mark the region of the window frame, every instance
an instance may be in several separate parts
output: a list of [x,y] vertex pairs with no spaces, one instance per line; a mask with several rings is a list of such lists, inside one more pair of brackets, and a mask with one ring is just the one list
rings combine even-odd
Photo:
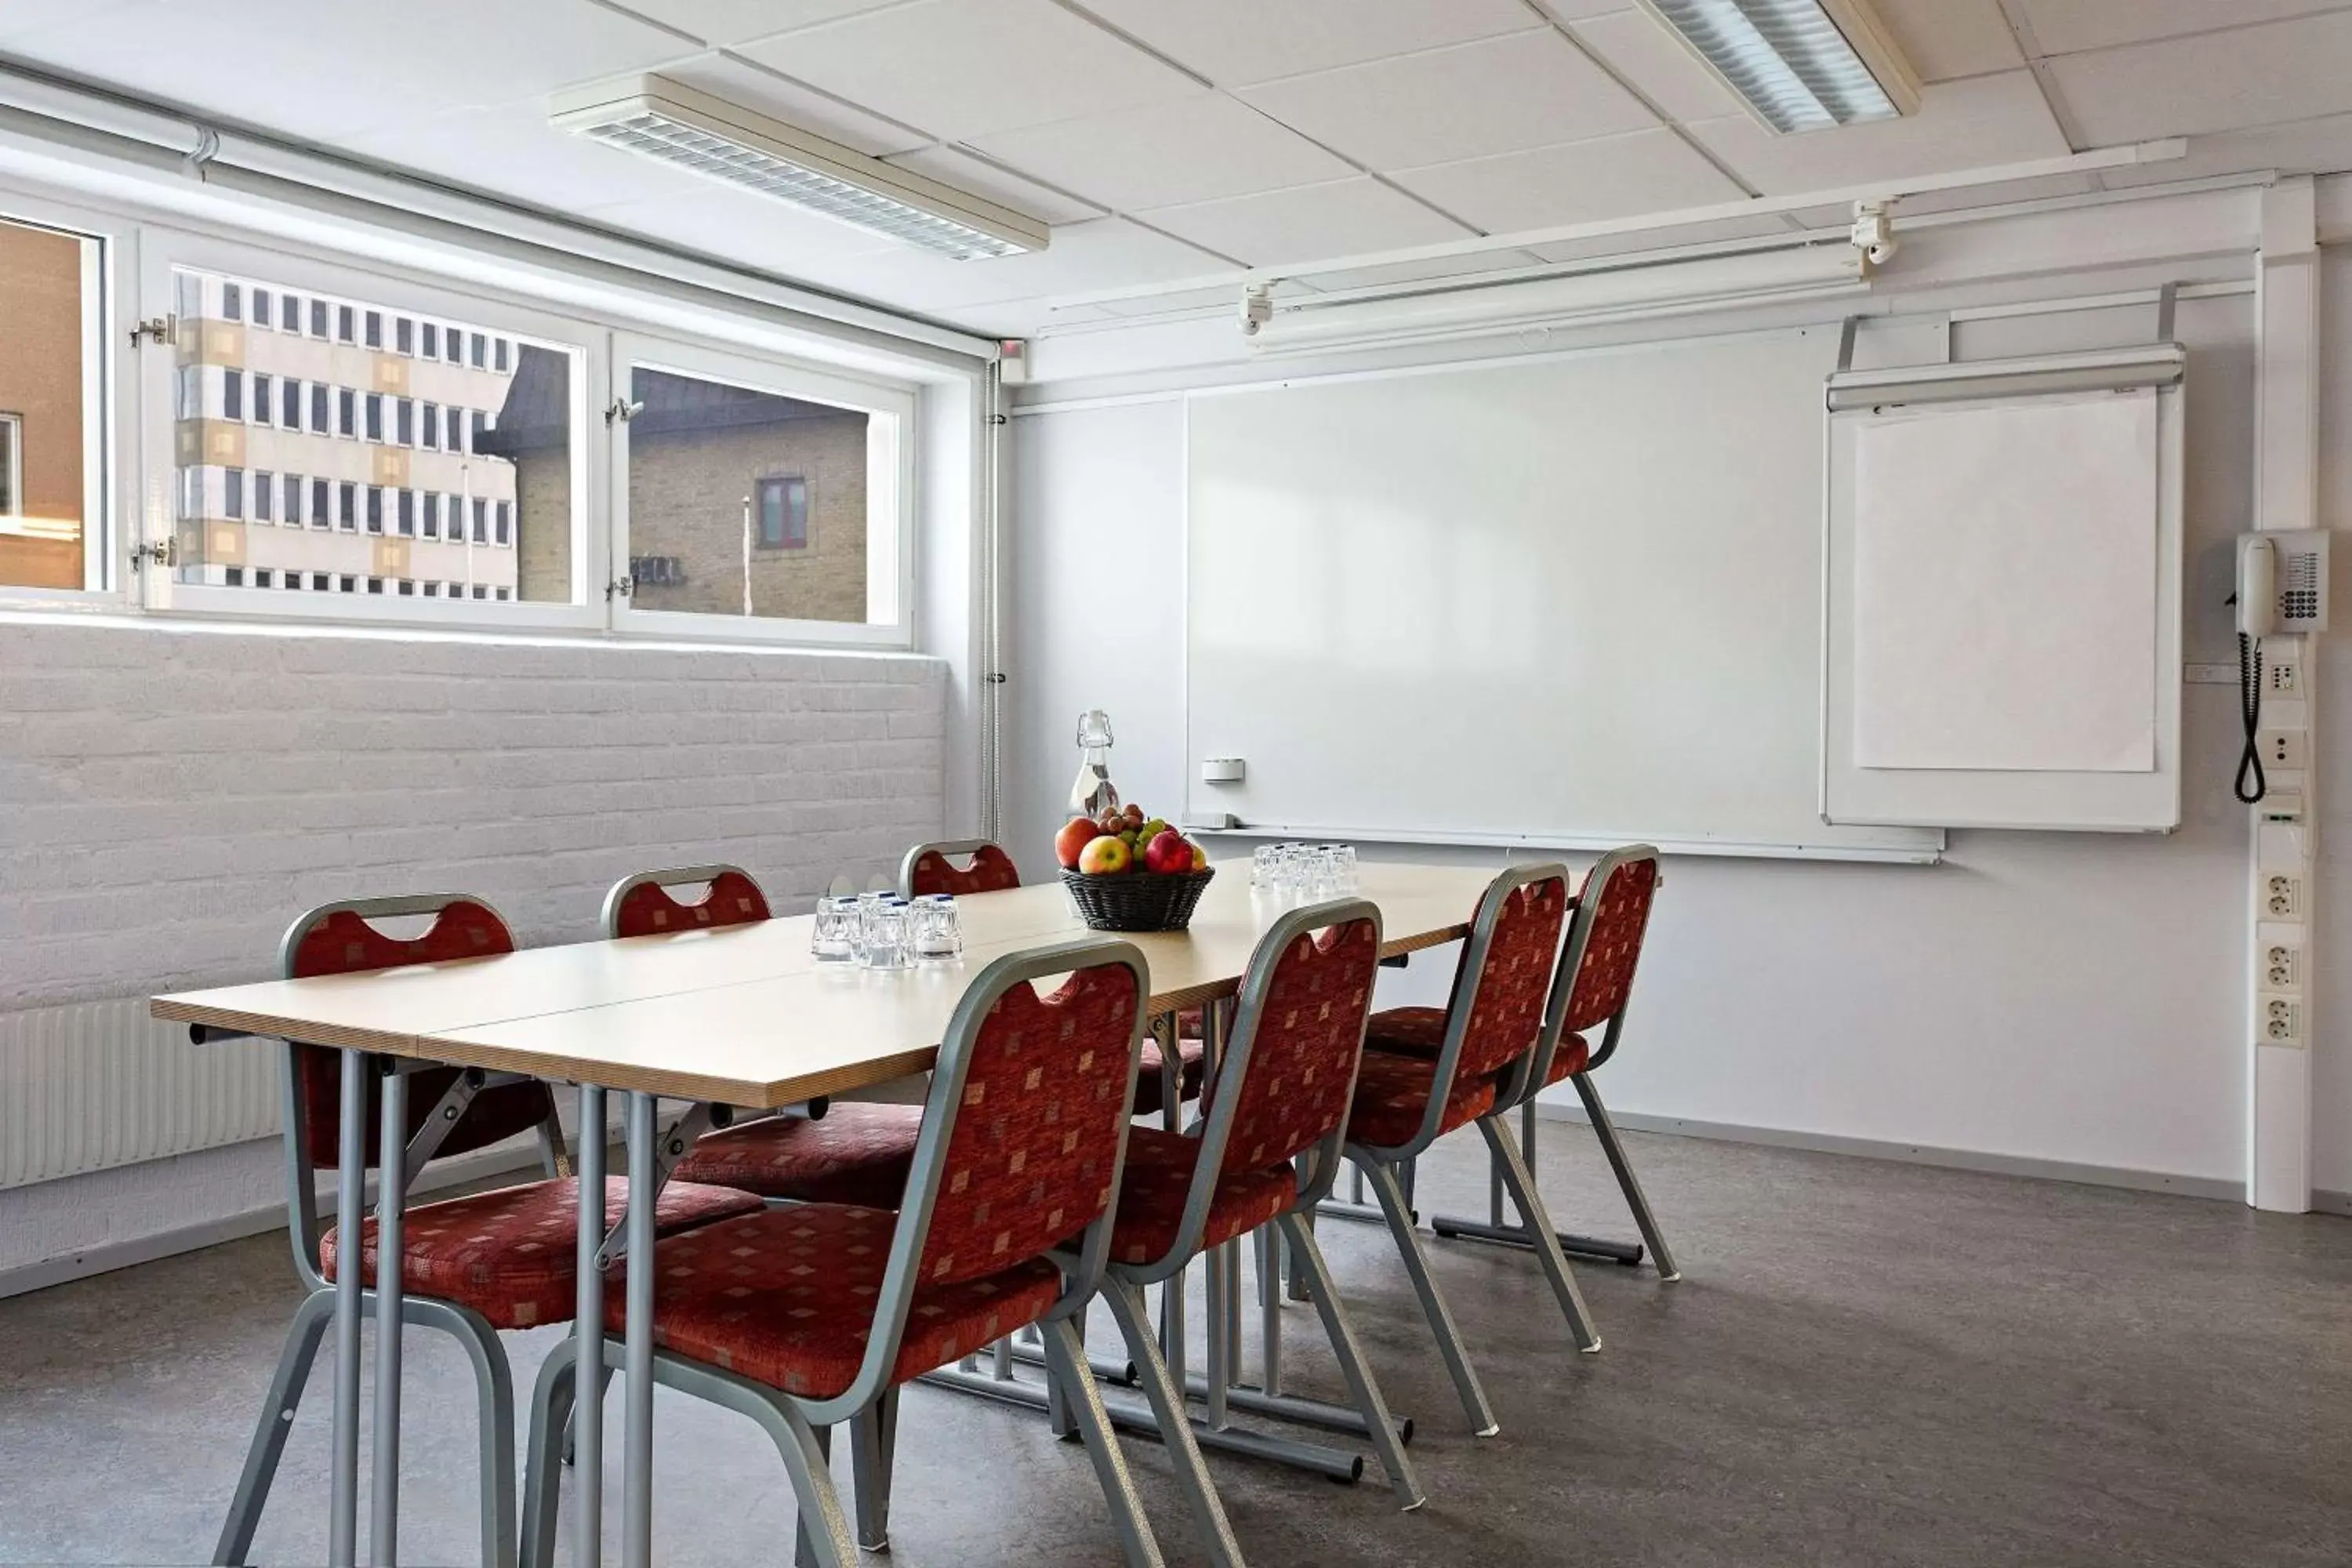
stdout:
[[[615,388],[629,388],[638,368],[714,381],[806,402],[824,404],[881,416],[870,423],[867,448],[867,572],[869,616],[878,597],[889,617],[857,623],[636,608],[630,597],[614,595],[614,630],[651,636],[798,644],[823,644],[904,651],[914,647],[914,544],[916,533],[916,392],[912,384],[866,377],[838,367],[778,354],[751,356],[696,339],[614,331],[613,334],[610,378]],[[614,420],[607,485],[611,557],[617,572],[635,555],[670,552],[639,548],[632,541],[629,513],[629,421]],[[877,531],[875,497],[887,487],[892,529]]]

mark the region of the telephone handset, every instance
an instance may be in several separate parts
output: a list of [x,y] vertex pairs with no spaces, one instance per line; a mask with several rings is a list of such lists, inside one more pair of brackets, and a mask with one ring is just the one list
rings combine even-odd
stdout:
[[2242,535],[2238,541],[2235,604],[2238,636],[2243,748],[2233,786],[2236,797],[2243,804],[2255,805],[2263,799],[2268,790],[2258,743],[2263,681],[2261,637],[2277,634],[2280,602],[2277,589],[2278,549],[2276,542],[2259,533]]

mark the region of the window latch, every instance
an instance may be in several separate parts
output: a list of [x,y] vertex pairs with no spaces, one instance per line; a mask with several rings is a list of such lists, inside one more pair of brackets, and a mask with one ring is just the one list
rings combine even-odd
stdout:
[[631,576],[624,575],[608,584],[606,594],[608,601],[617,596],[627,597],[633,595],[635,582]]
[[130,344],[136,349],[143,339],[151,340],[158,345],[169,345],[176,341],[176,315],[166,315],[137,322],[129,331]]
[[176,564],[176,536],[166,537],[134,545],[130,552],[130,558],[135,569],[141,569],[151,563],[158,566],[170,567]]
[[604,412],[605,422],[609,426],[617,422],[625,423],[632,419],[645,408],[643,400],[633,402],[616,398]]

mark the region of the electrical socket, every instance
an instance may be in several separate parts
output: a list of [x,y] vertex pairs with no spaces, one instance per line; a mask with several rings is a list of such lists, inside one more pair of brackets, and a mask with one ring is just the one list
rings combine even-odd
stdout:
[[2261,984],[2263,989],[2274,992],[2298,992],[2302,989],[2303,949],[2297,942],[2265,942],[2263,951]]
[[2293,771],[2303,770],[2305,765],[2305,732],[2298,729],[2263,729],[2257,733],[2257,750],[2264,767]]
[[2261,915],[2267,920],[2299,921],[2305,917],[2305,890],[2302,877],[2285,873],[2265,873],[2263,879]]
[[2264,994],[2259,997],[2257,1024],[2261,1043],[2298,1047],[2304,1044],[2304,1022],[2302,1003],[2295,998]]
[[2302,700],[2305,696],[2299,658],[2273,654],[2266,651],[2263,659],[2263,696],[2266,700]]

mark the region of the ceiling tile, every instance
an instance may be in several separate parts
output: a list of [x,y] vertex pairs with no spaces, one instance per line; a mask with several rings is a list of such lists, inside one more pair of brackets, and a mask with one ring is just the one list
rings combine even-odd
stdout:
[[1368,177],[1137,214],[1157,226],[1254,267],[1464,238],[1470,232],[1403,195]]
[[1786,195],[1911,175],[2063,156],[2070,150],[2030,71],[2022,70],[1927,86],[1916,116],[1801,134],[1775,135],[1747,113],[1693,123],[1687,128],[1737,172],[1765,195]]
[[2190,136],[2186,156],[2179,161],[2135,165],[2101,172],[2098,181],[2108,189],[2262,170],[2274,170],[2286,174],[2334,174],[2352,169],[2352,111],[2251,131]]
[[1738,200],[1747,194],[1670,130],[1660,129],[1395,173],[1391,178],[1446,210],[1490,233],[1503,233]]
[[1052,224],[1070,224],[1105,216],[1107,209],[1041,184],[965,151],[941,145],[890,157],[887,162],[904,167]]
[[2035,43],[2044,55],[2054,55],[2216,30],[2345,7],[2351,0],[2017,0],[2019,11],[2032,30]]
[[922,132],[866,111],[741,59],[713,53],[666,66],[661,73],[690,86],[818,133],[875,157],[927,146],[932,139]]
[[1528,28],[1531,18],[1522,0],[1079,0],[1084,8],[1224,87],[1246,85]]
[[2189,37],[2060,58],[2050,62],[2062,96],[2084,134],[2095,146],[2165,136],[2230,131],[2319,116],[2345,110],[2352,74],[2352,11],[2238,29],[2221,38]]
[[61,6],[79,25],[14,36],[10,52],[127,89],[308,139],[331,141],[449,110],[508,103],[574,82],[655,68],[694,52],[673,33],[593,5],[484,5],[478,0],[410,0],[402,5],[338,5],[327,26],[313,0],[149,0],[104,14],[100,26],[79,6]]
[[963,141],[1016,128],[1101,114],[1195,92],[1199,84],[1050,0],[927,0],[852,17],[745,47],[740,52],[787,74],[947,141]]
[[711,47],[722,47],[771,36],[903,2],[899,0],[620,0],[625,8],[691,34]]
[[1921,80],[1930,82],[2015,68],[2024,64],[2024,57],[1997,0],[1875,0],[1875,10],[1893,34],[1903,55]]
[[1634,8],[1630,0],[1534,0],[1539,7],[1558,20],[1570,22]]
[[1545,28],[1270,83],[1244,90],[1244,97],[1333,149],[1381,170],[1459,160],[1654,126],[1657,120],[1554,29]]
[[1758,215],[1544,244],[1529,247],[1541,260],[1567,261],[1793,233],[1797,228],[1780,214]]
[[1570,29],[1578,38],[1673,119],[1685,121],[1742,111],[1742,104],[1703,63],[1650,13],[1633,9],[1577,22]]
[[1343,178],[1357,172],[1343,161],[1229,95],[1204,91],[1190,98],[1147,105],[1128,111],[979,138],[973,145],[995,159],[1110,207],[1126,210],[1177,205]]

